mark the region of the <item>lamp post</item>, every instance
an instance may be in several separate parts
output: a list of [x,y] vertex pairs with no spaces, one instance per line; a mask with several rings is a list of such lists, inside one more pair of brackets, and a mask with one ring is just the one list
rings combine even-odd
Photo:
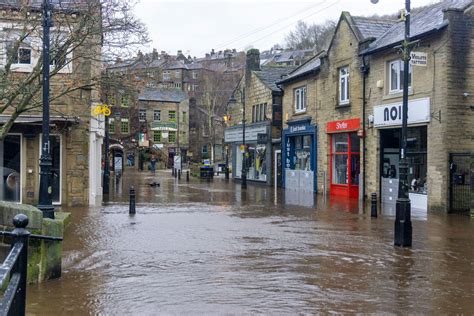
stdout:
[[109,163],[110,157],[110,148],[109,124],[109,120],[108,116],[105,116],[105,130],[104,151],[104,164],[103,185],[103,194],[104,196],[109,194],[110,180],[110,161]]
[[[410,41],[410,0],[405,0],[405,11],[403,16],[405,25],[405,31],[404,40],[401,46],[402,58],[404,62],[403,92],[402,107],[402,129],[400,153],[399,174],[399,188],[398,197],[396,203],[396,215],[394,227],[394,243],[396,246],[407,247],[411,247],[412,243],[411,205],[408,193],[409,186],[407,177],[408,165],[406,156],[407,142],[407,130],[408,108],[408,93],[409,67],[411,48],[413,44]],[[378,0],[370,0],[374,4],[378,2]]]
[[[228,150],[228,146],[229,145],[225,144],[225,148],[226,162],[225,179],[228,180],[229,180],[229,167],[228,154],[229,156]],[[225,116],[224,114],[224,119],[225,127],[227,127],[227,124],[230,120],[230,115],[226,114]],[[225,138],[224,141],[223,143],[225,143]]]
[[42,91],[43,111],[42,134],[41,154],[40,163],[40,177],[39,200],[38,207],[43,213],[43,217],[54,219],[54,208],[52,204],[52,195],[51,176],[52,160],[50,150],[50,130],[49,123],[50,119],[49,114],[50,64],[50,28],[52,25],[52,6],[49,2],[49,0],[43,0],[43,64]]
[[241,188],[244,189],[248,186],[246,182],[247,178],[246,171],[246,164],[247,160],[246,153],[245,128],[246,130],[246,116],[245,95],[245,89],[243,88],[242,90],[236,89],[230,98],[228,103],[231,104],[236,104],[235,93],[239,93],[242,101],[243,108],[242,131],[242,144],[244,149],[243,156],[241,174]]

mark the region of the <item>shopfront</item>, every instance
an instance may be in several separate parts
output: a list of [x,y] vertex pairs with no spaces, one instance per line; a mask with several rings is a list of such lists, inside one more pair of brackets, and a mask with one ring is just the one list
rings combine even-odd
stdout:
[[317,192],[316,169],[316,127],[311,124],[311,117],[303,120],[295,120],[288,122],[288,128],[283,130],[283,165],[284,169],[283,176],[283,181],[285,189],[289,190]]
[[[398,196],[399,184],[399,170],[401,139],[401,103],[378,106],[374,107],[374,127],[379,129],[380,137],[380,185],[382,206],[385,212],[394,212]],[[408,175],[409,195],[412,209],[415,210],[426,212],[428,202],[427,189],[427,124],[430,120],[430,98],[424,98],[409,101],[408,110],[407,149],[406,155],[408,164]]]
[[330,195],[343,196],[353,198],[359,198],[360,166],[360,138],[358,134],[360,127],[360,119],[356,118],[353,119],[333,121],[327,123],[326,131],[329,137],[330,157],[329,165],[330,167],[329,175],[330,181]]
[[[246,165],[247,176],[247,180],[264,183],[272,185],[272,147],[270,133],[270,121],[253,124],[246,126],[245,137],[245,148],[243,144],[243,134],[241,125],[227,128],[225,131],[225,142],[232,146],[232,176],[237,179],[241,179],[242,169]],[[246,157],[243,156],[245,151]]]

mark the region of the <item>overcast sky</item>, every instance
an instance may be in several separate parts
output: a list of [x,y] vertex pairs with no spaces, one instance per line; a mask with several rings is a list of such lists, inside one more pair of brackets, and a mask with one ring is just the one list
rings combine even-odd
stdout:
[[[294,28],[298,19],[310,23],[324,23],[326,19],[338,20],[341,11],[348,11],[353,15],[360,15],[364,16],[377,14],[382,15],[397,12],[405,6],[405,0],[379,0],[379,4],[372,4],[370,0],[203,0],[139,0],[134,13],[147,25],[152,43],[144,50],[149,52],[153,48],[173,54],[178,50],[182,50],[184,54],[200,57],[213,48],[217,51],[227,48],[234,48],[242,50],[252,47],[262,50],[268,49],[275,44],[284,44],[285,35]],[[412,7],[417,7],[439,1],[428,0],[411,0]]]

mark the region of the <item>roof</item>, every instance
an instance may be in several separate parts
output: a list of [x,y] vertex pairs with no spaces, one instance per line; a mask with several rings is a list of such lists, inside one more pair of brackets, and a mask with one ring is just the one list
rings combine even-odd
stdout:
[[187,65],[183,62],[179,60],[169,60],[163,68],[166,69],[170,70],[177,69],[188,69]]
[[[432,32],[440,30],[448,25],[448,21],[444,19],[444,10],[450,8],[463,10],[470,4],[472,4],[472,0],[445,0],[438,3],[422,8],[417,12],[412,14],[410,26],[410,38],[416,38]],[[369,46],[362,54],[368,54],[394,45],[404,40],[404,22],[396,22],[391,28],[389,28],[385,33],[372,43]]]
[[[41,124],[43,121],[43,116],[41,115],[20,115],[15,119],[14,123],[17,124],[35,124],[33,123]],[[50,122],[51,124],[56,123],[74,123],[78,122],[79,118],[74,116],[50,116]],[[0,124],[4,124],[5,123],[10,119],[11,115],[0,115]]]
[[381,36],[397,22],[392,20],[376,18],[372,18],[353,16],[352,20],[364,39],[373,38],[378,38]]
[[[50,2],[54,7],[55,9],[70,10],[75,10],[83,8],[87,4],[87,0],[50,0]],[[17,8],[21,6],[24,1],[18,0],[0,0],[0,6],[5,6]],[[29,0],[29,7],[40,10],[42,8],[43,0]]]
[[288,82],[295,80],[305,75],[316,71],[319,70],[321,63],[321,54],[318,54],[318,55],[312,58],[297,68],[286,77],[282,80],[278,81],[277,84]]
[[260,71],[253,71],[262,82],[269,88],[273,91],[282,91],[277,85],[277,81],[278,83],[284,76],[288,74],[296,68],[293,67],[262,67]]
[[145,89],[139,96],[139,101],[147,101],[164,102],[168,102],[179,103],[187,99],[188,99],[188,95],[181,90],[177,89]]

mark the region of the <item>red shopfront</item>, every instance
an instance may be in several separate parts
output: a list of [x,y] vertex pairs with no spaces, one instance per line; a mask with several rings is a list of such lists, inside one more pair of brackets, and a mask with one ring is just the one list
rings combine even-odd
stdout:
[[329,135],[330,147],[330,195],[343,196],[353,198],[358,198],[359,194],[360,162],[360,139],[358,135],[360,128],[360,119],[355,119],[341,120],[328,122],[326,131]]

